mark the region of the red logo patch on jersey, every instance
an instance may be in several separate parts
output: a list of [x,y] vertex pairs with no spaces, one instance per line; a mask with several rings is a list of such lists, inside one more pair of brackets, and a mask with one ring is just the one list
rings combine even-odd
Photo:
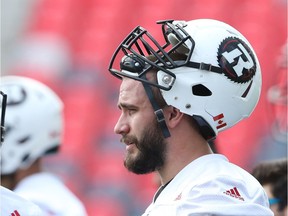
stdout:
[[17,210],[13,211],[15,212],[12,212],[10,216],[21,216]]
[[231,189],[224,192],[223,193],[230,196],[238,199],[244,201],[244,198],[242,198],[237,188],[235,187]]
[[175,201],[180,200],[182,197],[182,192],[173,200]]

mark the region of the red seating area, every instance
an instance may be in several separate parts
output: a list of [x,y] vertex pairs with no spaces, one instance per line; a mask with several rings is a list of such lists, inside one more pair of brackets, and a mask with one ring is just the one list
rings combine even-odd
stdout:
[[[84,202],[90,215],[112,216],[131,215],[139,214],[149,203],[157,186],[155,182],[154,175],[138,176],[128,173],[122,165],[123,149],[117,136],[113,134],[113,127],[119,114],[116,110],[116,103],[118,91],[119,81],[108,73],[108,63],[116,47],[124,37],[137,25],[141,25],[157,34],[161,33],[154,24],[158,20],[173,18],[187,20],[201,18],[212,18],[225,21],[235,27],[246,36],[254,47],[261,63],[263,75],[263,93],[254,114],[249,119],[242,122],[227,132],[223,132],[216,141],[218,150],[226,155],[233,162],[245,168],[249,169],[251,165],[251,159],[257,152],[259,138],[269,130],[270,119],[266,115],[267,102],[265,93],[273,81],[277,55],[280,48],[287,38],[286,25],[286,6],[281,5],[281,1],[267,0],[173,0],[168,1],[142,0],[125,0],[121,1],[107,0],[39,0],[33,11],[30,24],[23,39],[40,34],[51,34],[60,39],[69,46],[70,65],[64,73],[58,74],[53,72],[49,75],[45,68],[39,73],[39,65],[31,73],[31,65],[27,66],[21,64],[21,74],[36,78],[45,82],[58,92],[65,104],[65,129],[64,142],[61,153],[57,160],[57,170],[50,161],[50,168],[64,177],[68,184]],[[101,188],[117,188],[109,194],[101,195],[97,194]],[[123,204],[127,196],[127,201],[134,200],[134,209],[127,209],[127,205]],[[15,68],[11,68],[11,73],[20,72],[15,61]],[[115,196],[118,188],[126,196]],[[78,176],[72,176],[76,173],[71,171],[71,167],[75,169]],[[69,169],[65,166],[69,160]],[[95,195],[91,195],[92,191],[97,191]]]

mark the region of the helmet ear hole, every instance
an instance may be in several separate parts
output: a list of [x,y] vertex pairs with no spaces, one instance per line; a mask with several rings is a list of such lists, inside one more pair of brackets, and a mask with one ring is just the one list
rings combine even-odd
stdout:
[[211,96],[212,94],[212,93],[208,88],[201,84],[197,84],[199,85],[192,86],[192,91],[193,95],[200,96]]

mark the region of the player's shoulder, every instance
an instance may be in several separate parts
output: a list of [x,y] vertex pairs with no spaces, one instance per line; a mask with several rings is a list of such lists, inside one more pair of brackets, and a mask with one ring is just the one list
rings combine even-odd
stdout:
[[259,199],[265,206],[267,198],[263,188],[260,184],[249,172],[238,166],[232,163],[230,163],[226,157],[222,155],[208,155],[207,157],[203,157],[201,167],[197,177],[191,178],[187,178],[185,188],[188,193],[197,194],[196,191],[200,192],[199,194],[212,197],[216,195],[216,197],[237,197],[241,199],[250,200]]
[[251,174],[244,169],[237,165],[230,162],[224,155],[218,154],[209,154],[211,155],[206,155],[196,160],[202,161],[201,162],[201,169],[203,174],[207,176],[205,176],[205,180],[208,176],[211,176],[211,178],[219,178],[219,176],[231,176],[231,178],[237,178],[246,180],[250,180],[254,181],[254,179]]
[[8,190],[8,189],[1,186],[0,188],[1,190],[1,215],[22,215],[37,216],[41,216],[42,214],[40,208],[33,203],[21,197],[12,191]]
[[67,187],[65,185],[59,177],[51,173],[45,172],[39,172],[41,173],[37,173],[27,176],[18,183],[14,191],[18,193],[20,193],[23,191],[39,191],[39,193],[42,193],[46,195],[50,193],[55,194],[54,192],[56,189],[59,195],[63,189]]
[[[31,176],[27,177],[20,182],[15,189],[15,192],[30,200],[31,200],[38,204],[44,211],[57,212],[62,212],[66,215],[71,212],[71,214],[78,215],[87,215],[84,205],[80,199],[70,190],[60,178],[52,173],[39,173]],[[58,206],[61,202],[61,207]],[[57,191],[57,193],[54,192]]]
[[218,184],[222,186],[225,185],[244,185],[242,186],[248,185],[252,188],[259,189],[261,190],[262,188],[257,180],[248,172],[242,168],[234,164],[229,162],[227,158],[223,155],[219,154],[209,154],[211,155],[206,155],[199,158],[192,162],[180,172],[178,179],[182,180],[182,184],[186,184],[193,188],[198,185],[204,185],[209,186],[211,182],[211,187],[212,187]]

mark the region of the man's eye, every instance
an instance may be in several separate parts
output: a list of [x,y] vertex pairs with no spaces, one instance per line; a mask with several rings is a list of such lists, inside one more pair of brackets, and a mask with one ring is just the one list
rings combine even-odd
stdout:
[[128,111],[129,115],[131,115],[135,113],[137,111],[134,109],[129,109]]

